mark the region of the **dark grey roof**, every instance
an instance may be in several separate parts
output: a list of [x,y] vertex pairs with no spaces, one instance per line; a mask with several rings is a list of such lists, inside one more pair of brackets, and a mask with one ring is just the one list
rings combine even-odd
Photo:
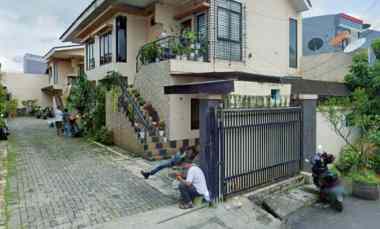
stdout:
[[346,85],[343,83],[335,82],[321,81],[311,80],[307,80],[298,78],[284,78],[280,81],[283,83],[290,84],[292,85],[292,90],[291,94],[316,94],[320,96],[349,96],[350,92]]
[[350,91],[344,83],[323,81],[311,80],[306,80],[299,77],[281,77],[255,74],[243,72],[209,72],[205,73],[190,73],[172,74],[172,76],[197,77],[204,77],[221,80],[226,79],[231,80],[250,81],[268,83],[292,84],[292,95],[305,94],[315,94],[321,96],[346,96],[350,95]]

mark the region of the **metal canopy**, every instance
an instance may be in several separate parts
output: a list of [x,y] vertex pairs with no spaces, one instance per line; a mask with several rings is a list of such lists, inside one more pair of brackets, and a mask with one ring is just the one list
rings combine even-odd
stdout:
[[234,84],[234,80],[221,80],[217,81],[210,81],[193,83],[178,85],[165,86],[164,89],[164,93],[167,94],[208,94],[212,95],[223,94],[228,94],[234,91],[235,89]]

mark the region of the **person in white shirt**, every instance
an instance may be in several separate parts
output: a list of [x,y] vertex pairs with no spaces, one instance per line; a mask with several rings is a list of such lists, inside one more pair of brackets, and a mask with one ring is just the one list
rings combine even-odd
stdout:
[[206,182],[205,176],[202,170],[198,167],[189,162],[184,162],[181,166],[188,170],[186,180],[179,174],[176,175],[177,179],[180,183],[179,188],[181,196],[181,201],[179,205],[180,209],[188,209],[193,207],[192,200],[196,197],[203,196],[204,200],[208,202],[210,201],[210,197]]
[[56,111],[55,109],[55,123],[57,131],[57,135],[60,136],[64,135],[63,134],[63,113],[60,107],[57,107]]

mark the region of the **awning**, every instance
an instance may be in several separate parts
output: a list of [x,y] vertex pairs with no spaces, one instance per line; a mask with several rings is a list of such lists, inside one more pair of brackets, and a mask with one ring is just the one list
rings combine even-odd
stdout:
[[[293,77],[285,76],[281,77],[277,76],[272,76],[255,74],[243,72],[207,72],[205,73],[176,73],[171,75],[174,77],[180,77],[209,78],[215,81],[210,81],[211,85],[207,85],[208,82],[201,83],[198,87],[207,88],[216,87],[220,84],[226,86],[222,82],[233,82],[234,80],[255,82],[264,83],[291,84],[292,88],[292,95],[307,94],[313,94],[318,95],[322,97],[337,96],[350,96],[350,91],[344,83],[302,79],[301,77]],[[187,86],[185,87],[187,90],[191,90]],[[217,91],[217,89],[215,88],[212,90]],[[228,85],[230,83],[224,83]],[[221,93],[215,93],[218,94],[223,94]]]
[[52,86],[48,86],[41,89],[41,91],[48,95],[53,96],[61,96],[63,92],[62,91],[61,89],[55,89],[54,86],[50,85]]
[[218,81],[210,81],[193,83],[177,85],[165,86],[164,89],[164,93],[167,94],[202,94],[219,95],[228,94],[234,91],[235,87],[234,86],[234,80],[220,80]]
[[323,81],[311,80],[306,80],[299,78],[285,78],[281,79],[282,84],[283,83],[292,85],[291,93],[292,95],[307,94],[313,94],[318,95],[321,97],[326,97],[337,96],[341,97],[350,95],[350,91],[344,83],[334,82]]
[[221,79],[226,80],[226,79],[233,80],[250,81],[259,82],[276,83],[280,83],[282,77],[280,77],[265,75],[255,74],[243,72],[207,72],[203,73],[172,73],[171,75],[174,77],[202,77],[211,78],[217,80]]

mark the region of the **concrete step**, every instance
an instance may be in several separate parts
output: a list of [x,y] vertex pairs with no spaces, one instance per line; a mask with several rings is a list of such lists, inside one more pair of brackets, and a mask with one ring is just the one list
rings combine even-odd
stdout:
[[297,188],[283,193],[278,193],[270,196],[263,200],[261,205],[263,209],[267,211],[277,218],[283,220],[287,219],[289,215],[305,207],[311,206],[318,201],[318,195],[302,190],[302,188]]

